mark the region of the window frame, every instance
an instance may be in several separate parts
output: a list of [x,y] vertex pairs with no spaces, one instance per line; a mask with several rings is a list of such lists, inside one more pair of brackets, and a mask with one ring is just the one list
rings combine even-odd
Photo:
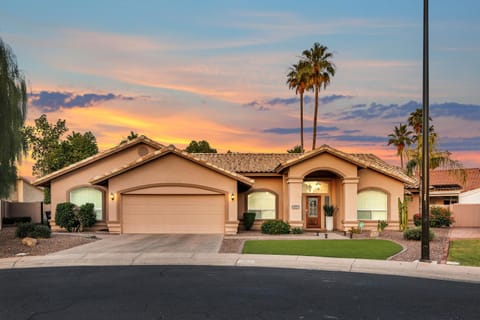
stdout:
[[[68,201],[74,203],[71,201],[72,197],[71,198],[72,192],[73,192],[77,191],[81,189],[91,189],[97,191],[101,193],[101,201],[102,209],[101,207],[102,216],[100,220],[96,220],[96,222],[104,222],[107,220],[105,195],[106,195],[106,191],[104,189],[89,185],[82,185],[73,188],[67,191],[67,197]],[[79,206],[83,204],[79,204],[78,206]]]
[[[357,210],[356,217],[358,221],[374,221],[383,220],[388,221],[389,219],[390,195],[390,193],[385,190],[377,188],[366,188],[368,189],[359,190],[357,194]],[[385,209],[373,208],[368,209],[366,208],[360,208],[359,206],[359,202],[360,194],[364,192],[374,192],[383,194],[385,197]],[[359,216],[359,212],[369,212],[370,216],[370,218],[360,218]],[[381,218],[371,218],[375,215],[381,212],[381,213],[385,212],[385,216]]]
[[259,193],[266,192],[272,194],[274,197],[274,204],[275,206],[274,211],[274,215],[276,215],[272,218],[257,218],[257,214],[255,217],[255,221],[260,221],[277,220],[278,218],[278,194],[275,192],[271,190],[267,189],[254,189],[256,190],[252,190],[246,194],[245,199],[245,205],[246,211],[259,213],[257,211],[259,210],[251,209],[249,207],[249,196],[255,193]]

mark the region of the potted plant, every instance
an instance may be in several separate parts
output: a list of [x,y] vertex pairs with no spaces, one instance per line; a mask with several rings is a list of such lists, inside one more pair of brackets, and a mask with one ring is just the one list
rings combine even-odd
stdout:
[[333,216],[336,209],[335,206],[329,204],[325,204],[323,207],[326,220],[326,230],[328,231],[332,231],[333,229]]

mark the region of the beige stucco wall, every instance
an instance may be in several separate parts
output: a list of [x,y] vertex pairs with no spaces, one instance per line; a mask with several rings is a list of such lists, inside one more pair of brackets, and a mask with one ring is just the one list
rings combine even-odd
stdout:
[[289,201],[287,210],[289,215],[288,221],[293,225],[303,227],[305,222],[304,211],[304,206],[302,196],[302,186],[304,177],[313,172],[322,170],[332,172],[339,176],[332,185],[332,202],[338,209],[334,218],[334,229],[343,230],[343,222],[353,218],[353,210],[356,216],[356,208],[357,186],[358,181],[357,172],[357,165],[351,163],[328,153],[324,153],[317,156],[297,164],[289,168],[287,181],[288,197]]
[[[248,178],[254,179],[255,183],[250,189],[245,192],[239,194],[238,205],[238,218],[241,219],[243,218],[243,213],[247,211],[247,198],[249,193],[257,191],[267,191],[272,192],[277,195],[277,219],[281,219],[284,220],[287,215],[285,211],[285,197],[283,181],[284,179],[283,175],[262,176],[254,175],[249,175]],[[256,230],[260,228],[261,222],[256,222],[252,229]]]
[[45,199],[43,199],[43,190],[40,189],[22,180],[18,180],[19,182],[19,193],[19,197],[18,201],[21,202],[41,202]]
[[[89,182],[93,177],[101,175],[111,171],[139,158],[138,152],[140,147],[144,147],[148,148],[149,152],[154,150],[151,146],[141,143],[131,147],[87,165],[86,166],[55,179],[51,183],[51,194],[52,222],[54,222],[54,218],[56,206],[59,203],[69,201],[69,192],[74,189],[84,186],[90,186]],[[104,206],[106,210],[105,214],[108,219],[108,206]],[[54,224],[51,226],[55,227]]]
[[[140,189],[148,188],[147,191],[154,194],[164,194],[165,189],[162,187],[175,188],[187,187],[187,194],[191,194],[192,188],[198,188],[213,191],[219,194],[224,194],[226,206],[225,222],[237,223],[237,208],[238,204],[237,181],[220,173],[173,154],[169,154],[119,175],[111,178],[108,183],[109,187],[109,191],[115,194],[115,200],[108,199],[108,204],[109,220],[122,222],[121,209],[122,194]],[[234,194],[234,201],[231,200],[231,194]]]
[[[398,201],[399,197],[403,202],[404,196],[404,184],[396,179],[389,177],[370,169],[360,169],[359,174],[360,180],[358,186],[358,190],[359,192],[364,190],[373,189],[379,190],[387,193],[388,197],[388,218],[389,228],[394,228],[398,227]],[[376,229],[377,221],[372,222],[372,223]]]

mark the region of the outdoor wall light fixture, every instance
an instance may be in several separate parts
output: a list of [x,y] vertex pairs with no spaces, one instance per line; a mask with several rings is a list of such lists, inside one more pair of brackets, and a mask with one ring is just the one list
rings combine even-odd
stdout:
[[232,192],[231,196],[231,200],[234,201],[235,200],[235,196]]
[[115,195],[112,191],[110,194],[110,198],[111,200],[115,200]]

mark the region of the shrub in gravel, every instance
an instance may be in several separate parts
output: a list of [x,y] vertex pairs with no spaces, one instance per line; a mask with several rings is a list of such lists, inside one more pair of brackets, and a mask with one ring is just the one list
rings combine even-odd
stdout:
[[49,227],[45,225],[38,224],[37,226],[36,224],[34,230],[27,236],[34,238],[50,238],[51,236],[51,231]]
[[31,222],[27,222],[23,223],[20,223],[18,224],[15,232],[15,236],[18,238],[22,238],[29,237],[31,233],[35,230],[35,224]]
[[433,227],[449,227],[454,222],[454,218],[451,216],[451,212],[447,208],[437,207],[432,207],[430,211],[430,226]]
[[[403,235],[404,239],[408,240],[412,240],[419,241],[421,240],[422,231],[421,228],[411,228],[413,229],[408,229],[404,231]],[[434,234],[430,229],[429,231],[429,239],[431,242],[434,238]]]
[[413,221],[414,225],[418,227],[421,226],[422,221],[421,220],[421,215],[418,213],[413,216]]
[[279,220],[268,220],[270,221],[266,221],[261,225],[261,229],[262,233],[267,234],[289,234],[290,232],[290,226],[289,224]]

